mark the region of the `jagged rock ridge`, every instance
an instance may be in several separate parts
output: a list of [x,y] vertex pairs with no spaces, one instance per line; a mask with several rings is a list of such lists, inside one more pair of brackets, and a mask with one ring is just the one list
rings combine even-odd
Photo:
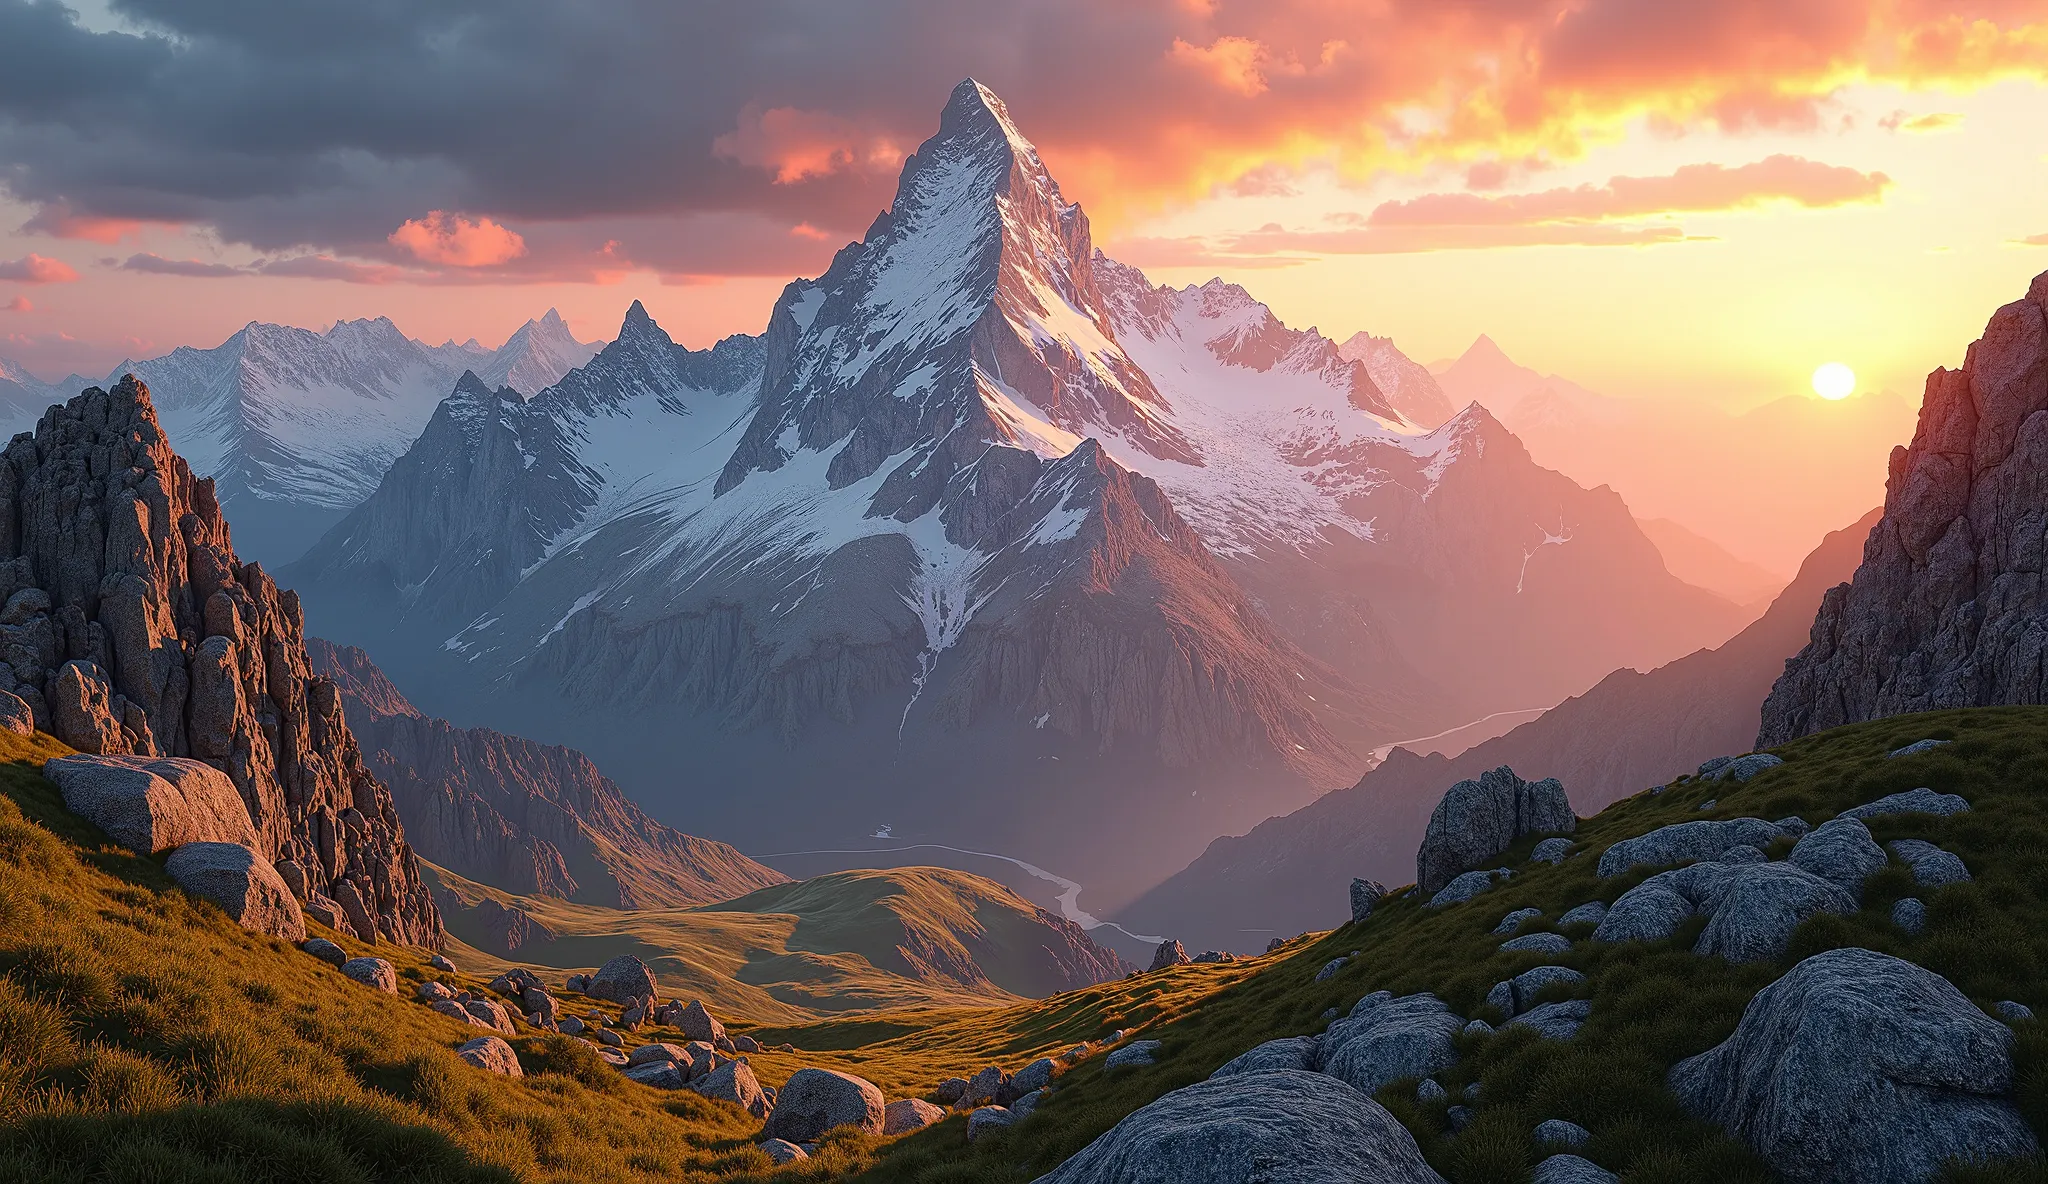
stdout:
[[333,898],[343,924],[363,936],[425,945],[438,937],[440,922],[387,791],[365,768],[333,683],[309,669],[299,597],[278,587],[258,564],[238,562],[210,480],[195,477],[161,432],[147,389],[131,376],[106,392],[95,387],[46,413],[33,434],[17,435],[0,458],[0,559],[7,604],[0,621],[5,647],[0,683],[32,704],[39,726],[85,752],[196,757],[226,771],[255,822],[260,853],[277,864],[295,864],[314,897]]
[[2048,590],[2042,583],[2044,537],[2048,537],[2048,272],[2035,278],[2026,297],[1998,309],[1958,370],[1936,369],[1929,377],[1914,439],[1891,454],[1883,517],[1870,534],[1853,580],[1828,592],[1813,623],[1809,645],[1789,663],[1765,704],[1757,744],[1760,748],[1847,723],[1938,708],[2048,702]]
[[389,787],[409,840],[424,858],[469,879],[518,893],[630,909],[687,907],[728,900],[789,879],[721,843],[686,834],[652,820],[580,752],[480,728],[467,729],[421,714],[359,649],[307,638],[307,649],[315,670],[333,679],[342,690],[346,714],[371,770]]

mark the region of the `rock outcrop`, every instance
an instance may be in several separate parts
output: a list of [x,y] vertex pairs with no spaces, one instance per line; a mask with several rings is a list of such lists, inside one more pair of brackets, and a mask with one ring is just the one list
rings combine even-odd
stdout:
[[1999,308],[1957,372],[1939,368],[1929,376],[1913,443],[1891,453],[1884,516],[1872,532],[1853,580],[1825,596],[1806,647],[1786,668],[1763,707],[1759,748],[1847,723],[1938,708],[2048,702],[2048,667],[2042,660],[2044,627],[2048,627],[2048,587],[2041,582],[2042,520],[2048,513],[2048,272],[2035,278],[2025,298]]
[[306,933],[301,907],[279,874],[249,846],[227,842],[194,842],[178,847],[165,862],[165,872],[185,890],[218,905],[243,928],[295,943],[305,941]]
[[81,752],[196,759],[225,772],[243,801],[263,859],[300,869],[308,895],[339,903],[327,913],[360,938],[429,944],[440,936],[440,920],[387,792],[364,765],[332,682],[309,670],[298,595],[278,587],[258,564],[238,562],[210,480],[197,479],[164,436],[145,387],[130,376],[109,392],[94,388],[45,413],[34,433],[15,436],[0,460],[0,685],[28,703],[39,724]]
[[804,1068],[796,1071],[780,1090],[762,1132],[764,1138],[779,1138],[800,1144],[812,1141],[827,1131],[846,1124],[873,1135],[882,1132],[886,1104],[880,1089],[861,1077],[824,1069]]
[[1518,777],[1505,765],[1484,772],[1476,779],[1460,781],[1444,793],[1430,819],[1416,858],[1416,883],[1423,892],[1436,893],[1458,875],[1493,859],[1524,835],[1574,831],[1577,821],[1562,784],[1553,778],[1530,783]]
[[1691,1112],[1718,1123],[1792,1181],[1830,1184],[1869,1181],[1927,1181],[1938,1177],[1945,1163],[2037,1154],[2037,1139],[2009,1097],[2014,1081],[2011,1032],[1976,1007],[1944,978],[1908,962],[1860,948],[1836,949],[1806,959],[1751,1000],[1733,1036],[1712,1050],[1680,1062],[1670,1073],[1670,1087]]
[[44,763],[43,775],[58,787],[67,810],[94,823],[114,841],[142,855],[156,854],[190,843],[238,844],[253,847],[258,840],[246,805],[235,785],[217,768],[192,759],[81,755],[53,759]]
[[1382,1184],[1442,1184],[1442,1178],[1428,1166],[1410,1133],[1370,1096],[1332,1077],[1283,1068],[1204,1081],[1176,1090],[1135,1111],[1035,1184],[1091,1184],[1098,1181],[1142,1181],[1152,1184],[1218,1184],[1254,1180],[1267,1184],[1320,1184],[1335,1180],[1373,1181]]

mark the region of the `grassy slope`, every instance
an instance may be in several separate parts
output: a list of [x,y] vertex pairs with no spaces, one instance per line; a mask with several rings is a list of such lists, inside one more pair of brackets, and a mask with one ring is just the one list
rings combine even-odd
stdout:
[[[1744,814],[1822,820],[1845,806],[1920,784],[1965,794],[1977,809],[1954,819],[1880,819],[1877,837],[1926,836],[1964,857],[1977,880],[1929,893],[1929,932],[1909,940],[1884,919],[1911,881],[1896,867],[1871,879],[1861,914],[1810,921],[1781,965],[1736,967],[1687,953],[1692,930],[1663,945],[1581,946],[1562,959],[1590,974],[1595,1013],[1576,1041],[1548,1045],[1516,1031],[1473,1042],[1445,1085],[1483,1084],[1477,1122],[1456,1138],[1398,1082],[1381,1095],[1452,1181],[1522,1181],[1537,1155],[1528,1133],[1541,1118],[1569,1117],[1594,1131],[1589,1155],[1636,1181],[1743,1181],[1769,1178],[1747,1151],[1680,1112],[1660,1081],[1669,1064],[1724,1039],[1752,994],[1803,955],[1851,943],[1896,953],[1940,971],[1981,1004],[2008,997],[2048,1009],[2048,708],[1939,713],[1844,729],[1779,749],[1790,762],[1742,787],[1689,785],[1619,803],[1580,829],[1590,852],[1558,867],[1526,867],[1508,886],[1440,913],[1393,901],[1373,919],[1238,965],[1183,967],[1003,1009],[899,1011],[758,1031],[810,1051],[751,1058],[771,1085],[805,1063],[861,1072],[898,1098],[992,1060],[1011,1066],[1123,1026],[1166,1041],[1161,1065],[1108,1078],[1090,1061],[1063,1075],[1059,1092],[1023,1125],[967,1146],[961,1116],[899,1141],[837,1134],[817,1161],[775,1173],[749,1144],[757,1126],[729,1107],[626,1083],[560,1038],[526,1034],[515,1040],[529,1077],[494,1079],[462,1065],[447,1051],[470,1033],[413,1002],[372,993],[283,944],[246,934],[168,886],[158,863],[113,849],[63,811],[31,765],[0,764],[0,1180],[55,1180],[716,1179],[1029,1181],[1130,1112],[1264,1039],[1318,1029],[1320,1012],[1376,989],[1437,991],[1464,1014],[1477,1014],[1490,984],[1537,959],[1498,954],[1491,928],[1505,911],[1534,904],[1550,914],[1592,898],[1611,900],[1648,873],[1597,881],[1597,849],[1666,822]],[[2038,1130],[2048,1131],[2048,1037],[2030,1023],[2019,1029],[2020,1105]],[[1925,756],[1886,762],[1884,751],[1929,734],[1959,741]],[[0,761],[41,760],[55,745],[0,736]],[[1354,948],[1364,955],[1327,983],[1311,980],[1326,959]],[[383,948],[408,984],[425,976],[418,954]],[[2021,1170],[1971,1178],[2037,1179]]]
[[[1808,921],[1780,963],[1736,966],[1688,952],[1702,924],[1696,920],[1667,944],[1581,944],[1559,960],[1588,974],[1594,1013],[1575,1041],[1551,1044],[1515,1030],[1461,1042],[1465,1057],[1441,1079],[1454,1095],[1472,1080],[1482,1084],[1475,1122],[1455,1139],[1444,1134],[1443,1106],[1418,1107],[1411,1082],[1390,1084],[1380,1099],[1415,1132],[1430,1161],[1454,1183],[1523,1180],[1540,1155],[1530,1133],[1543,1118],[1570,1118],[1594,1132],[1587,1155],[1635,1182],[1769,1180],[1771,1174],[1745,1148],[1683,1113],[1661,1083],[1669,1066],[1726,1038],[1753,994],[1800,959],[1828,948],[1858,945],[1902,956],[1943,974],[1982,1006],[2007,998],[2048,1009],[2048,708],[2001,708],[1900,718],[1841,729],[1778,749],[1788,763],[1743,785],[1691,783],[1618,803],[1579,828],[1588,852],[1555,867],[1524,864],[1531,838],[1501,861],[1520,870],[1510,883],[1468,903],[1433,912],[1414,900],[1391,901],[1373,918],[1306,943],[1280,965],[1239,982],[1146,1033],[1166,1041],[1160,1066],[1108,1078],[1092,1063],[1068,1073],[1065,1087],[1022,1125],[967,1146],[956,1121],[898,1142],[864,1180],[1023,1182],[1056,1165],[1140,1104],[1201,1079],[1226,1060],[1266,1039],[1317,1031],[1325,1007],[1347,1008],[1369,990],[1436,991],[1460,1014],[1492,1017],[1481,1004],[1490,984],[1546,959],[1499,953],[1491,930],[1507,911],[1533,905],[1552,917],[1588,899],[1613,900],[1652,870],[1598,880],[1597,851],[1669,822],[1754,815],[1773,819],[1797,813],[1815,824],[1852,805],[1923,784],[1972,799],[1974,811],[1951,819],[1891,817],[1872,823],[1878,840],[1924,836],[1959,854],[1977,877],[1971,883],[1918,892],[1897,863],[1868,881],[1861,913]],[[2037,1131],[2048,1137],[2048,1034],[2032,1023],[2018,1025],[2019,1103]],[[1908,894],[1926,899],[1931,919],[1923,937],[1910,939],[1888,923],[1890,904]],[[1927,736],[1958,741],[1926,755],[1887,761],[1888,750]],[[1324,984],[1311,981],[1323,962],[1356,948],[1364,955]],[[2040,1179],[2036,1167],[1956,1174],[1958,1179]]]
[[[729,904],[691,909],[618,910],[539,897],[521,897],[435,869],[431,870],[451,933],[467,942],[463,961],[496,970],[515,965],[531,966],[553,983],[566,971],[591,969],[621,953],[638,954],[654,968],[665,996],[702,997],[717,1015],[761,1022],[794,1023],[837,1012],[918,1007],[987,1007],[1017,1000],[992,984],[923,976],[897,952],[908,926],[943,936],[972,921],[983,893],[973,884],[934,883],[918,869],[839,876],[763,890]],[[555,932],[556,939],[520,948],[512,960],[475,949],[478,939],[463,911],[449,908],[450,899],[472,904],[486,896],[520,909]],[[961,880],[978,880],[958,873],[940,873]]]
[[[424,951],[363,944],[310,926],[354,954],[377,952],[400,967],[401,996],[368,990],[286,944],[248,933],[171,885],[158,860],[133,856],[63,810],[55,789],[37,774],[42,760],[68,751],[45,735],[27,739],[0,732],[0,1182],[112,1180],[163,1184],[303,1180],[593,1181],[838,1179],[874,1161],[887,1142],[839,1131],[812,1162],[778,1172],[751,1146],[760,1125],[734,1107],[629,1083],[568,1039],[524,1030],[512,1042],[528,1075],[517,1081],[489,1076],[458,1061],[452,1048],[477,1033],[412,1001],[411,986],[430,977],[480,990],[478,975],[445,976],[426,968]],[[805,1064],[866,1074],[893,1098],[922,1093],[940,1079],[995,1059],[1014,1066],[1074,1042],[1175,1012],[1250,971],[1244,966],[1190,968],[999,1010],[923,1010],[760,1033],[813,1051],[750,1057],[759,1077],[774,1085]],[[678,1038],[676,1033],[644,1027],[635,1039]]]

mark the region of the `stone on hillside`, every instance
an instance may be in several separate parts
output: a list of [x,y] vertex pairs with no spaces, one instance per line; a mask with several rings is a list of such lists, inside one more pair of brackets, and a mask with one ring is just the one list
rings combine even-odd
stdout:
[[1492,1025],[1481,1019],[1472,1019],[1463,1030],[1463,1034],[1468,1037],[1479,1037],[1493,1034],[1495,1030]]
[[1592,901],[1574,907],[1563,914],[1558,921],[1558,925],[1591,924],[1598,925],[1607,915],[1610,906],[1600,901]]
[[557,1021],[557,1030],[566,1035],[579,1036],[586,1030],[586,1023],[581,1019],[572,1015],[560,1017]]
[[623,1048],[624,1039],[618,1032],[607,1029],[598,1029],[595,1034],[597,1039],[600,1043],[613,1048]]
[[864,1078],[820,1068],[803,1068],[796,1071],[778,1092],[777,1100],[762,1132],[765,1138],[783,1138],[798,1143],[808,1142],[839,1126],[851,1125],[864,1133],[877,1134],[881,1132],[885,1100],[880,1090]]
[[1348,957],[1340,956],[1324,964],[1314,977],[1314,982],[1323,982],[1333,977],[1342,970],[1347,963]]
[[450,974],[458,973],[457,968],[453,962],[443,954],[435,953],[429,960],[429,964],[433,969]]
[[1006,1128],[1015,1124],[1016,1116],[1008,1108],[997,1106],[982,1106],[972,1111],[969,1117],[966,1135],[970,1143],[992,1130]]
[[933,1092],[933,1097],[943,1104],[950,1106],[962,1101],[969,1086],[969,1081],[962,1077],[953,1077],[940,1082]]
[[678,1090],[686,1087],[689,1079],[684,1069],[672,1061],[658,1060],[635,1065],[628,1062],[623,1071],[628,1078],[643,1085],[664,1090]]
[[1512,984],[1504,980],[1495,984],[1489,991],[1484,1001],[1485,1005],[1494,1008],[1504,1017],[1511,1017],[1514,1013],[1514,997]]
[[[1363,922],[1371,916],[1379,900],[1386,895],[1386,888],[1376,881],[1355,877],[1351,882],[1349,896],[1353,923]],[[1273,939],[1277,943],[1284,944],[1284,939]],[[1269,943],[1268,953],[1275,947]]]
[[326,939],[317,937],[307,940],[301,947],[303,951],[338,968],[342,966],[348,959],[346,952],[338,945]]
[[511,1046],[498,1036],[480,1036],[465,1043],[458,1048],[457,1053],[466,1062],[491,1073],[513,1077],[524,1076],[521,1067]]
[[1590,1132],[1578,1124],[1563,1119],[1550,1119],[1538,1124],[1534,1133],[1538,1143],[1575,1147],[1583,1146],[1592,1139]]
[[1944,978],[1913,964],[1862,948],[1830,950],[1804,960],[1753,998],[1727,1042],[1675,1065],[1668,1077],[1672,1089],[1692,1113],[1719,1124],[1790,1180],[1801,1182],[1932,1180],[1949,1160],[2032,1156],[2039,1150],[2035,1136],[2008,1095],[2013,1089],[2012,1033],[1975,1007]]
[[963,1101],[971,1106],[991,1101],[999,1095],[1009,1078],[1008,1074],[1000,1065],[987,1065],[970,1078],[966,1089],[963,1094]]
[[274,868],[249,847],[229,842],[192,842],[176,848],[165,861],[165,871],[185,891],[215,904],[246,930],[296,943],[306,939],[306,928],[299,903]]
[[1794,815],[1776,821],[1774,825],[1779,828],[1781,835],[1796,839],[1810,832],[1813,828],[1804,818]]
[[1699,812],[1705,812],[1717,808],[1719,804],[1718,799],[1710,799],[1697,805],[1694,809]]
[[254,848],[260,843],[243,798],[225,773],[194,759],[163,757],[76,755],[51,759],[43,765],[44,776],[58,787],[67,810],[94,823],[116,843],[145,856],[192,843],[222,843]]
[[1934,739],[1921,740],[1891,751],[1887,755],[1889,759],[1922,754],[1953,742],[1950,741]]
[[1542,1038],[1552,1040],[1570,1040],[1590,1014],[1591,1004],[1589,1000],[1580,999],[1554,1002],[1538,1005],[1510,1022],[1509,1027],[1526,1027],[1532,1029]]
[[1753,846],[1737,845],[1715,856],[1713,862],[1732,865],[1769,862],[1769,858],[1763,851]]
[[940,1107],[918,1099],[903,1099],[886,1104],[881,1133],[887,1137],[913,1132],[940,1121],[946,1116],[946,1111]]
[[674,1024],[688,1039],[706,1041],[714,1044],[727,1036],[723,1023],[712,1016],[701,1000],[693,999],[680,1013]]
[[1518,778],[1508,766],[1502,766],[1452,786],[1443,795],[1432,814],[1417,856],[1417,886],[1424,892],[1436,893],[1459,875],[1505,852],[1519,837],[1532,834],[1575,831],[1577,821],[1561,783],[1552,778],[1532,783]]
[[1499,948],[1502,952],[1515,953],[1535,953],[1547,955],[1556,955],[1568,952],[1572,944],[1570,939],[1560,934],[1544,932],[1524,935],[1502,943]]
[[1541,918],[1544,912],[1538,908],[1531,907],[1511,911],[1497,924],[1491,932],[1496,935],[1513,934],[1525,921]]
[[346,961],[340,968],[342,973],[352,979],[378,990],[395,995],[397,991],[397,975],[394,965],[386,959],[375,957],[359,957]]
[[1679,888],[1685,881],[1680,878],[1687,868],[1654,876],[1623,893],[1606,912],[1592,936],[1594,940],[1603,942],[1654,941],[1669,938],[1695,911],[1693,900]]
[[1419,1103],[1427,1104],[1446,1101],[1449,1095],[1442,1085],[1433,1078],[1424,1078],[1417,1087],[1416,1098]]
[[1161,942],[1157,948],[1148,970],[1155,971],[1177,965],[1187,964],[1191,961],[1181,942],[1175,939],[1168,939]]
[[732,1037],[732,1042],[736,1052],[742,1054],[749,1054],[761,1052],[762,1048],[757,1039],[751,1036],[741,1035]]
[[1574,989],[1587,981],[1585,975],[1576,970],[1561,966],[1538,966],[1516,975],[1509,983],[1514,1005],[1513,1011],[1518,1014],[1536,1005],[1538,995],[1546,988],[1556,984],[1563,984]]
[[1657,828],[1643,835],[1617,842],[1602,853],[1597,870],[1602,878],[1619,874],[1637,865],[1656,866],[1711,859],[1732,846],[1745,845],[1763,848],[1784,833],[1776,824],[1758,818],[1744,817],[1730,820],[1710,820],[1671,824]]
[[1712,906],[1712,916],[1693,948],[1697,955],[1722,957],[1732,962],[1769,961],[1783,955],[1798,924],[1819,913],[1850,915],[1858,909],[1855,897],[1838,883],[1822,878],[1788,863],[1768,863],[1732,869]]
[[1891,852],[1910,867],[1917,885],[1929,888],[1970,881],[1972,877],[1960,858],[1930,842],[1914,839],[1894,840],[1887,845]]
[[503,1034],[510,1035],[515,1034],[515,1028],[505,1008],[495,1001],[477,998],[473,998],[462,1003],[465,1010],[484,1024]]
[[31,735],[36,731],[33,709],[27,702],[11,692],[0,690],[0,730],[24,736]]
[[1329,1076],[1294,1070],[1272,1070],[1197,1083],[1168,1093],[1133,1112],[1035,1184],[1100,1184],[1111,1181],[1150,1184],[1323,1184],[1337,1180],[1397,1184],[1442,1184],[1442,1178],[1425,1162],[1411,1134],[1369,1096]]
[[1568,1153],[1559,1153],[1548,1157],[1538,1164],[1531,1175],[1531,1184],[1619,1184],[1619,1176],[1580,1156]]
[[1572,840],[1561,837],[1553,837],[1541,841],[1532,849],[1531,858],[1532,862],[1544,862],[1554,866],[1562,863],[1569,855],[1574,845]]
[[809,1154],[801,1146],[784,1139],[777,1138],[763,1141],[755,1145],[762,1151],[778,1166],[809,1158]]
[[1104,1070],[1108,1071],[1131,1067],[1149,1066],[1156,1063],[1156,1056],[1163,1046],[1162,1041],[1149,1039],[1132,1041],[1110,1053],[1104,1060]]
[[450,999],[433,1001],[430,1006],[433,1011],[463,1023],[467,1026],[490,1029],[492,1025],[472,1014],[463,1003]]
[[1765,771],[1783,764],[1782,758],[1766,753],[1754,753],[1730,759],[1726,758],[1701,766],[1700,776],[1704,779],[1716,781],[1729,780],[1745,782]]
[[1050,1096],[1052,1092],[1048,1087],[1023,1094],[1008,1106],[1014,1120],[1020,1122],[1034,1112],[1038,1105]]
[[1924,931],[1927,919],[1926,904],[1917,898],[1907,897],[1895,902],[1890,913],[1892,923],[1907,934],[1916,936]]
[[650,968],[642,959],[631,955],[620,955],[609,960],[594,974],[583,992],[592,997],[630,1006],[640,1000],[654,996],[657,992],[656,980]]
[[1422,993],[1396,998],[1383,991],[1363,998],[1347,1017],[1331,1027],[1324,1037],[1324,1072],[1340,1079],[1369,1095],[1397,1078],[1426,1076],[1451,1067],[1458,1059],[1453,1037],[1464,1028],[1464,1020],[1454,1014],[1434,994]]
[[1212,1079],[1274,1069],[1289,1069],[1319,1071],[1321,1067],[1323,1038],[1319,1035],[1275,1039],[1263,1043],[1227,1062],[1209,1075]]
[[558,1001],[546,992],[537,988],[530,988],[522,995],[522,1005],[538,1026],[550,1026],[557,1025],[561,1015]]
[[1471,871],[1456,876],[1432,896],[1428,902],[1429,908],[1439,908],[1467,901],[1491,889],[1497,880],[1505,880],[1513,875],[1512,869],[1500,868],[1487,871]]
[[771,1108],[764,1092],[746,1060],[729,1061],[690,1083],[689,1088],[707,1098],[733,1103],[756,1118],[766,1118]]
[[2026,1005],[2012,1000],[2005,1000],[1994,1003],[1994,1009],[2000,1018],[2010,1021],[2030,1021],[2035,1018],[2033,1010]]
[[430,1003],[453,1000],[455,992],[444,984],[437,981],[429,981],[420,984],[416,989],[416,996],[422,1001]]
[[[1275,937],[1268,940],[1264,953],[1269,954],[1284,947],[1289,940],[1281,937]],[[1361,919],[1354,913],[1354,922]]]
[[1051,1058],[1040,1058],[1017,1071],[1006,1084],[1007,1091],[1016,1097],[1050,1085],[1057,1065]]
[[682,1064],[689,1062],[690,1057],[683,1047],[672,1043],[657,1042],[639,1046],[633,1049],[628,1056],[628,1063],[634,1065],[664,1061]]
[[1971,810],[1968,801],[1959,795],[1936,792],[1930,788],[1922,787],[1885,796],[1874,801],[1844,811],[1837,817],[1863,819],[1891,815],[1921,813],[1945,817]]
[[1823,824],[1799,840],[1787,857],[1787,862],[1841,886],[1859,901],[1864,880],[1887,864],[1883,849],[1878,847],[1863,821],[1852,818],[1836,818]]
[[587,989],[591,975],[578,973],[568,976],[564,983],[565,990],[574,993],[587,993]]
[[1195,956],[1190,961],[1194,964],[1213,964],[1228,963],[1236,961],[1236,955],[1227,952],[1211,950]]

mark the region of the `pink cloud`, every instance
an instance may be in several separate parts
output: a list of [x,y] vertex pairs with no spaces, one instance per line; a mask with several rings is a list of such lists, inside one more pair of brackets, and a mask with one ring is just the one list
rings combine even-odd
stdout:
[[0,280],[36,284],[72,282],[79,279],[79,274],[73,267],[61,261],[32,253],[21,259],[10,261],[0,261]]
[[460,267],[483,267],[497,265],[526,254],[527,246],[521,235],[487,217],[473,218],[434,209],[423,219],[408,220],[389,236],[389,243],[409,251],[422,261]]
[[141,232],[146,223],[138,220],[76,212],[66,203],[50,203],[42,206],[20,228],[26,232],[44,234],[55,238],[96,242],[105,245],[112,245]]
[[26,296],[15,296],[4,306],[6,311],[25,313],[34,311],[34,305]]
[[1585,185],[1526,194],[1484,196],[1468,193],[1433,194],[1379,205],[1368,219],[1373,226],[1527,226],[1559,222],[1590,222],[1673,213],[1735,210],[1778,201],[1814,208],[1880,201],[1892,182],[1885,174],[1826,164],[1783,154],[1733,168],[1711,163],[1684,166],[1669,175],[1641,177],[1616,176],[1603,186]]
[[844,171],[876,173],[895,171],[907,154],[897,140],[861,123],[826,112],[785,107],[764,110],[752,104],[742,110],[736,128],[713,139],[713,155],[773,172],[775,183],[787,185]]

